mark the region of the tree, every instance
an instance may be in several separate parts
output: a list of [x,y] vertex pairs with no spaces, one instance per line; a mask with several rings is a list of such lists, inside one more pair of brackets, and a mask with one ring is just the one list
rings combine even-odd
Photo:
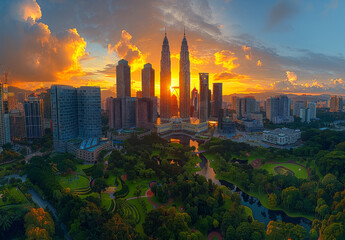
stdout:
[[274,193],[270,193],[272,194],[269,194],[268,200],[268,204],[271,208],[275,208],[277,205],[277,195]]
[[233,226],[230,225],[227,229],[226,232],[225,236],[225,240],[235,240],[237,239],[236,232]]
[[138,234],[135,231],[131,226],[124,222],[120,215],[117,214],[107,221],[103,226],[102,236],[101,239],[108,240],[120,240],[124,239],[133,240],[138,238]]
[[46,212],[45,212],[43,208],[36,208],[38,209],[33,208],[25,215],[24,220],[25,220],[26,236],[30,239],[51,239],[55,232],[55,227],[54,222],[50,214]]
[[252,233],[252,231],[251,224],[247,222],[242,222],[236,229],[236,235],[238,239],[246,240],[250,240]]

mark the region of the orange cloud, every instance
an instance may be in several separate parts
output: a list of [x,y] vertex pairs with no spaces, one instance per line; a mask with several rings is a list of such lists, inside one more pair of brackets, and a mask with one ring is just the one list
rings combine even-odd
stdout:
[[262,61],[260,60],[258,60],[256,65],[259,67],[263,66],[262,65]]
[[9,17],[17,23],[12,26],[8,26],[5,21],[2,29],[0,29],[0,35],[5,34],[8,39],[17,39],[13,42],[8,41],[6,46],[0,46],[0,62],[5,63],[7,68],[11,70],[10,78],[11,84],[15,86],[27,86],[40,84],[44,83],[44,85],[50,84],[58,82],[62,84],[78,85],[79,78],[88,74],[81,69],[80,60],[87,58],[89,53],[85,52],[86,46],[86,42],[78,33],[76,29],[69,29],[63,33],[55,34],[51,33],[49,26],[39,21],[42,15],[40,7],[35,0],[25,0],[18,2],[10,2],[10,13]]
[[238,81],[248,79],[250,79],[249,76],[239,74],[235,73],[227,72],[220,72],[222,73],[217,73],[213,75],[213,80],[216,81],[224,81],[222,82],[229,81],[233,81],[231,82]]
[[108,53],[111,54],[115,51],[119,57],[127,60],[129,63],[131,67],[132,71],[135,71],[142,68],[146,62],[146,59],[147,55],[143,54],[139,49],[138,47],[131,43],[132,35],[127,32],[126,30],[122,30],[121,38],[117,44],[113,46],[110,44],[108,44]]
[[217,52],[214,54],[215,60],[215,64],[217,65],[221,65],[229,71],[231,71],[235,68],[239,67],[239,65],[238,63],[234,63],[234,61],[238,60],[234,53],[228,50],[223,50],[219,52]]
[[294,72],[286,71],[287,79],[287,80],[293,84],[294,84],[295,81],[297,81],[297,76]]
[[18,4],[15,8],[17,11],[18,16],[23,20],[26,21],[30,20],[34,22],[36,22],[36,20],[39,20],[42,16],[41,10],[39,5],[37,4],[36,0],[25,0],[25,1],[18,3]]
[[250,52],[251,51],[251,47],[250,47],[243,45],[242,46],[242,50],[245,52]]

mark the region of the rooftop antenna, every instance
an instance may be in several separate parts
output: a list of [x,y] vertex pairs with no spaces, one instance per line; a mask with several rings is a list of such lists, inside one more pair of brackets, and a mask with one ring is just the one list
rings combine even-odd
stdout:
[[166,25],[165,28],[165,37],[167,35],[166,30]]
[[184,27],[184,38],[185,36],[185,25]]

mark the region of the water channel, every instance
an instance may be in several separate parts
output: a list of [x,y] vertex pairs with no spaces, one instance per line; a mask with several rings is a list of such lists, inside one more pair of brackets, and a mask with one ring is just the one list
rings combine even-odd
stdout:
[[[289,223],[298,224],[304,227],[309,231],[311,228],[311,221],[305,218],[301,217],[289,217],[285,212],[278,210],[270,210],[264,207],[260,202],[260,200],[247,194],[243,192],[236,186],[228,182],[223,180],[219,180],[215,178],[216,174],[214,170],[210,165],[209,160],[206,159],[202,153],[198,155],[202,161],[198,165],[202,170],[196,173],[202,175],[211,180],[218,185],[223,185],[229,188],[231,191],[239,193],[241,200],[241,204],[248,207],[252,210],[254,219],[259,221],[267,225],[271,220],[276,221],[281,220],[284,222]],[[198,152],[198,145],[203,141],[196,140],[183,136],[177,135],[170,139],[168,139],[172,142],[178,142],[185,145],[194,146]]]

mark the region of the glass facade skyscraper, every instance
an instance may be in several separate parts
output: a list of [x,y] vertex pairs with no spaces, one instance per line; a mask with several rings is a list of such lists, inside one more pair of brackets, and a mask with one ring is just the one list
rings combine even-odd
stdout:
[[52,108],[51,112],[52,116],[53,127],[54,149],[58,151],[66,151],[66,141],[77,138],[100,137],[102,133],[101,120],[101,99],[99,87],[81,87],[77,89],[70,86],[54,85],[51,88],[51,98]]

